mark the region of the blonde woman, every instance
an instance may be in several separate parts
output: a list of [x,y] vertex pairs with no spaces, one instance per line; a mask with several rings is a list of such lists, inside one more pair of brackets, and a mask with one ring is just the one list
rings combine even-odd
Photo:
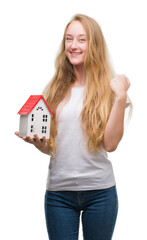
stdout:
[[77,14],[72,19],[66,26],[62,42],[60,51],[56,60],[56,71],[54,77],[45,89],[44,96],[53,113],[53,117],[51,121],[51,126],[50,139],[48,140],[44,137],[41,142],[36,134],[33,139],[28,136],[22,139],[33,144],[44,153],[51,155],[47,183],[47,187],[45,197],[45,212],[48,235],[50,240],[78,240],[80,215],[81,214],[83,234],[84,240],[111,240],[113,233],[118,211],[118,202],[115,177],[114,176],[112,165],[107,156],[107,152],[115,151],[123,135],[125,109],[127,105],[132,105],[127,96],[127,91],[130,86],[128,78],[124,75],[115,75],[109,62],[105,40],[100,27],[95,20],[85,15]]

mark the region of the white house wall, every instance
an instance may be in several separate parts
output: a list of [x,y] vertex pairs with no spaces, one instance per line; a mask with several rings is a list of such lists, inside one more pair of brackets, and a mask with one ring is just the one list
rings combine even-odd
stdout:
[[20,115],[19,130],[19,136],[21,137],[25,137],[27,134],[28,118],[28,115]]
[[[28,124],[27,135],[31,136],[33,138],[35,133],[37,133],[40,139],[41,138],[44,136],[48,139],[49,139],[50,131],[50,125],[51,115],[43,100],[44,99],[40,99],[40,100],[36,105],[29,115],[28,116]],[[47,115],[47,122],[43,121],[43,115]],[[44,129],[46,132],[47,133],[42,133],[42,127],[44,127]],[[32,119],[32,113],[34,116],[33,122]],[[31,131],[32,128],[32,133]],[[46,126],[46,130],[45,128]],[[31,127],[32,126],[34,127]]]

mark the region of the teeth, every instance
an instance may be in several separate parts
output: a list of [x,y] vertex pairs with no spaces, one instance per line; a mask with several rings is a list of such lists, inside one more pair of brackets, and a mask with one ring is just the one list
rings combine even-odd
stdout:
[[79,55],[81,53],[70,53],[73,55]]

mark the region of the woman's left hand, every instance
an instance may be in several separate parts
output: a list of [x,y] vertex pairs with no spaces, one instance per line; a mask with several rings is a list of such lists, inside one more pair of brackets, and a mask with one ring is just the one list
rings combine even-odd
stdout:
[[130,84],[129,80],[124,74],[122,75],[115,75],[117,76],[110,81],[110,86],[112,90],[115,94],[115,95],[119,97],[120,96],[126,95],[128,88],[129,90]]

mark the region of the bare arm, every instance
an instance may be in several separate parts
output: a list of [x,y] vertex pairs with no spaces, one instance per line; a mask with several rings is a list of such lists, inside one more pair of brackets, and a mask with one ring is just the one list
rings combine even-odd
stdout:
[[126,103],[127,95],[127,91],[130,85],[129,81],[128,80],[125,75],[119,75],[112,79],[110,85],[115,94],[115,100],[106,126],[104,134],[103,143],[106,150],[106,151],[110,152],[114,151],[117,147],[119,143],[122,138],[124,130],[124,119]]

